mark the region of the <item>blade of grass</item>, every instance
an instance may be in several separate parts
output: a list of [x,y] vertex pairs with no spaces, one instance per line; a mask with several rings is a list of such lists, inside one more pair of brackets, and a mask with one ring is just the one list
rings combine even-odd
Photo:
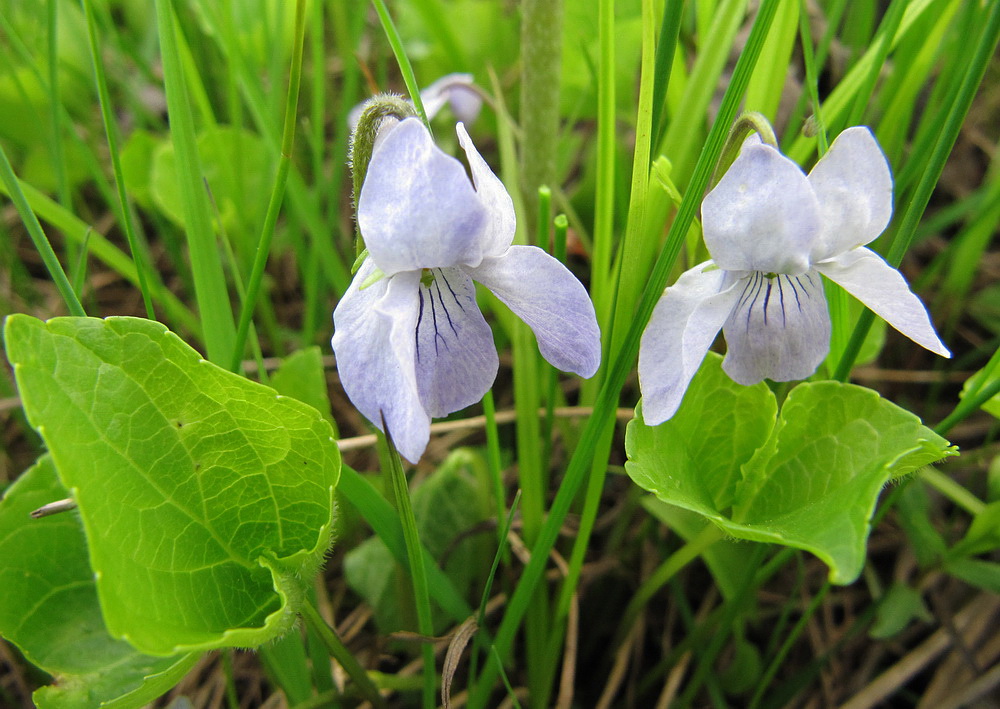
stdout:
[[278,169],[258,245],[240,318],[230,362],[231,371],[238,370],[255,308],[278,216],[283,200],[293,151],[297,116],[297,110],[305,29],[305,0],[297,0],[296,7],[293,47],[281,150]]
[[174,12],[172,0],[155,0],[155,4],[172,141],[176,155],[178,179],[199,314],[204,327],[204,337],[209,360],[222,365],[227,365],[233,349],[236,332],[231,304],[211,222],[211,213],[202,180],[202,175],[196,146],[194,125],[187,93],[187,85],[178,53]]
[[[601,432],[614,413],[621,389],[634,363],[641,335],[661,294],[721,151],[777,7],[777,0],[763,0],[745,46],[740,56],[686,193],[667,237],[666,245],[657,260],[652,275],[634,316],[622,350],[611,365],[579,445],[574,452],[528,563],[510,599],[496,636],[497,653],[503,657],[509,650],[535,587],[541,579],[547,560],[569,508],[592,463],[592,457]],[[483,707],[487,703],[498,668],[495,659],[485,667],[470,698],[469,707]]]
[[83,317],[86,313],[38,220],[21,190],[6,153],[0,144],[0,178],[31,238],[71,315]]
[[87,24],[89,44],[101,111],[123,220],[122,224],[135,267],[146,312],[149,319],[156,319],[146,275],[147,267],[134,227],[133,210],[125,190],[125,184],[121,164],[117,133],[97,32],[91,0],[81,0]]
[[430,125],[421,99],[419,86],[397,30],[383,0],[372,0],[384,32],[395,57],[410,98],[421,119],[430,132]]

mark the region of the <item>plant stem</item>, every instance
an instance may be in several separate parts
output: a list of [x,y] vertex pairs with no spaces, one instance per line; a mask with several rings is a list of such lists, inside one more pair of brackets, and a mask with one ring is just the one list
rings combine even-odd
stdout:
[[358,661],[343,643],[332,628],[325,622],[311,601],[306,600],[300,610],[301,614],[306,621],[325,645],[330,655],[341,665],[357,686],[360,692],[364,696],[376,707],[385,707],[386,705],[376,686]]
[[[522,185],[527,215],[537,213],[538,188],[542,185],[557,185],[555,170],[556,147],[558,143],[561,67],[563,0],[523,0],[522,5],[521,35],[522,55],[521,108],[520,118],[522,138],[520,158]],[[529,244],[534,241],[529,234]]]
[[[427,576],[417,526],[410,499],[408,485],[400,457],[383,418],[382,427],[386,432],[384,437],[388,451],[388,470],[386,471],[396,503],[402,528],[417,615],[418,633],[429,638],[433,633]],[[432,645],[426,642],[421,644],[424,664],[423,673],[423,704],[426,709],[434,709],[436,701],[436,677],[434,653]]]

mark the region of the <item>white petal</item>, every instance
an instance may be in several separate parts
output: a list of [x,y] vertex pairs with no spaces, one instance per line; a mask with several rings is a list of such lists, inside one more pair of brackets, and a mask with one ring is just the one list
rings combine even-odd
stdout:
[[717,185],[705,198],[702,204],[702,221],[705,243],[715,263],[724,270],[773,272],[795,275],[808,270],[809,256],[820,229],[818,204],[806,177],[799,167],[772,147],[761,143],[744,145],[739,156]]
[[584,287],[560,262],[537,247],[529,246],[512,246],[501,257],[485,259],[480,267],[468,270],[471,277],[488,288],[534,331],[541,354],[554,366],[587,378],[595,373],[600,363],[601,353],[600,334],[593,306]]
[[872,250],[862,247],[840,255],[835,258],[815,264],[815,268],[841,286],[897,330],[921,346],[944,357],[951,357],[950,352],[937,336],[925,307],[917,297],[911,292],[902,275]]
[[852,127],[842,132],[809,174],[808,179],[818,199],[822,217],[821,237],[815,244],[812,255],[815,262],[871,242],[882,233],[891,219],[893,182],[888,163],[870,130],[865,127]]
[[418,312],[415,338],[417,383],[424,407],[431,417],[442,417],[479,401],[494,382],[499,362],[492,334],[475,300],[475,287],[469,276],[459,269],[434,269],[433,281],[427,285],[421,284],[418,293]]
[[492,234],[491,215],[481,202],[461,163],[437,148],[425,126],[416,118],[406,118],[390,131],[373,154],[359,198],[358,223],[370,255],[381,270],[389,275],[408,270],[459,265],[479,265]]
[[723,329],[727,344],[727,354],[722,368],[737,383],[751,385],[763,380],[786,381],[803,379],[813,374],[828,352],[831,326],[821,278],[815,271],[811,271],[797,276],[780,275],[771,279],[760,273],[751,274],[741,289],[737,303]]
[[506,248],[512,244],[515,232],[516,220],[512,199],[501,181],[493,172],[473,144],[463,124],[459,123],[455,126],[459,142],[466,154],[475,187],[482,203],[489,215],[483,228],[482,245],[484,255],[500,256]]
[[430,417],[420,400],[415,368],[415,330],[418,314],[417,290],[420,272],[407,272],[383,279],[363,290],[358,287],[376,270],[373,261],[369,258],[359,270],[350,287],[334,310],[334,333],[332,341],[341,383],[352,402],[365,417],[380,429],[383,415],[400,454],[416,464],[426,446],[429,436]]
[[713,265],[710,260],[683,273],[674,285],[666,289],[656,306],[640,342],[638,369],[644,421],[649,425],[656,425],[672,417],[680,405],[685,392],[720,329],[732,310],[741,291],[743,281],[719,269],[705,270]]

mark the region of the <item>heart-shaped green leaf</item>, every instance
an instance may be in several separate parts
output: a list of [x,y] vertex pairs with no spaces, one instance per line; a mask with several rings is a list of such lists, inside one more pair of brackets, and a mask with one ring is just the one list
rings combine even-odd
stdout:
[[158,322],[131,318],[56,318],[45,323],[21,314],[6,320],[5,341],[28,418],[45,440],[62,481],[79,504],[105,622],[112,635],[126,640],[146,654],[164,655],[223,646],[256,646],[285,632],[292,625],[304,585],[318,568],[329,545],[334,489],[339,477],[340,457],[329,425],[314,409],[210,364]]
[[794,388],[785,401],[778,420],[774,423],[774,397],[761,385],[742,387],[729,380],[720,368],[721,357],[710,355],[690,385],[681,408],[672,419],[652,429],[642,422],[641,410],[629,425],[626,437],[627,471],[634,481],[664,501],[703,514],[736,538],[775,543],[808,550],[829,565],[831,582],[848,584],[860,574],[872,515],[880,489],[890,480],[956,452],[945,440],[922,425],[917,417],[864,388],[836,382],[805,383]]
[[33,700],[40,707],[142,706],[171,688],[199,658],[197,654],[168,658],[142,655],[130,645],[109,635],[103,623],[79,515],[69,512],[33,520],[28,514],[42,505],[68,497],[65,489],[59,482],[50,456],[44,456],[9,488],[0,503],[0,557],[5,561],[0,569],[0,635],[17,645],[32,663],[54,676],[57,684],[37,690]]

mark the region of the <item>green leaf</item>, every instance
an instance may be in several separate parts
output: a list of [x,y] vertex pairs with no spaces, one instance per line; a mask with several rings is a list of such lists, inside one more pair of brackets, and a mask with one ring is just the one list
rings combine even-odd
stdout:
[[310,346],[286,357],[271,378],[270,385],[281,394],[297,399],[315,408],[333,427],[336,435],[336,427],[332,415],[327,383],[323,365],[321,352],[319,346]]
[[[453,451],[438,469],[412,491],[412,505],[421,541],[434,559],[440,563],[458,591],[466,598],[473,583],[488,567],[490,556],[483,535],[475,535],[462,539],[461,535],[490,516],[487,506],[489,491],[474,474],[474,453],[465,449]],[[365,541],[345,556],[344,569],[347,582],[372,605],[379,627],[388,633],[412,626],[405,621],[411,611],[400,608],[401,569],[382,540],[376,537]],[[436,629],[449,619],[442,612],[434,615]]]
[[55,677],[57,685],[38,689],[33,696],[37,707],[139,707],[170,689],[198,659],[198,653],[167,658],[142,655],[126,642],[112,638],[104,626],[79,516],[72,512],[32,520],[28,513],[44,504],[68,497],[68,493],[59,481],[51,458],[46,455],[16,480],[0,502],[0,557],[5,561],[0,571],[0,635],[17,645],[28,660]]
[[[777,422],[764,441],[764,419],[774,409],[761,385],[746,388],[724,383],[718,356],[707,358],[674,418],[654,428],[646,427],[639,416],[629,424],[626,436],[627,472],[638,484],[666,502],[703,514],[736,538],[775,543],[811,551],[828,565],[833,583],[851,583],[861,571],[870,524],[879,491],[888,481],[956,452],[945,440],[922,425],[917,417],[861,387],[835,382],[804,383],[794,388],[785,401]],[[726,449],[725,431],[742,443]],[[719,466],[724,462],[730,467],[728,476]],[[739,406],[742,414],[729,416]],[[732,513],[724,507],[731,502]]]
[[131,318],[56,318],[45,323],[24,315],[13,315],[5,323],[6,346],[28,418],[48,445],[61,479],[79,504],[105,621],[113,636],[125,639],[147,654],[161,655],[226,646],[256,646],[290,629],[303,587],[319,567],[330,541],[333,492],[339,477],[340,457],[329,426],[314,409],[210,364],[158,322]]
[[912,621],[919,620],[929,622],[934,619],[927,608],[919,591],[904,584],[897,583],[892,586],[881,600],[878,606],[875,620],[869,634],[874,639],[885,639],[890,638],[906,629]]
[[636,410],[636,417],[627,427],[626,446],[630,459],[626,466],[628,473],[637,484],[667,502],[713,518],[732,505],[740,479],[740,468],[767,439],[774,425],[778,407],[775,398],[764,382],[747,388],[736,384],[721,369],[721,356],[709,352],[705,363],[693,378],[677,415],[657,427],[650,427],[641,422],[641,401]]
[[966,558],[947,563],[945,569],[949,574],[970,584],[996,594],[1000,594],[1000,564],[988,561]]
[[1000,548],[1000,501],[990,503],[974,517],[967,533],[948,553],[950,558],[987,553]]

